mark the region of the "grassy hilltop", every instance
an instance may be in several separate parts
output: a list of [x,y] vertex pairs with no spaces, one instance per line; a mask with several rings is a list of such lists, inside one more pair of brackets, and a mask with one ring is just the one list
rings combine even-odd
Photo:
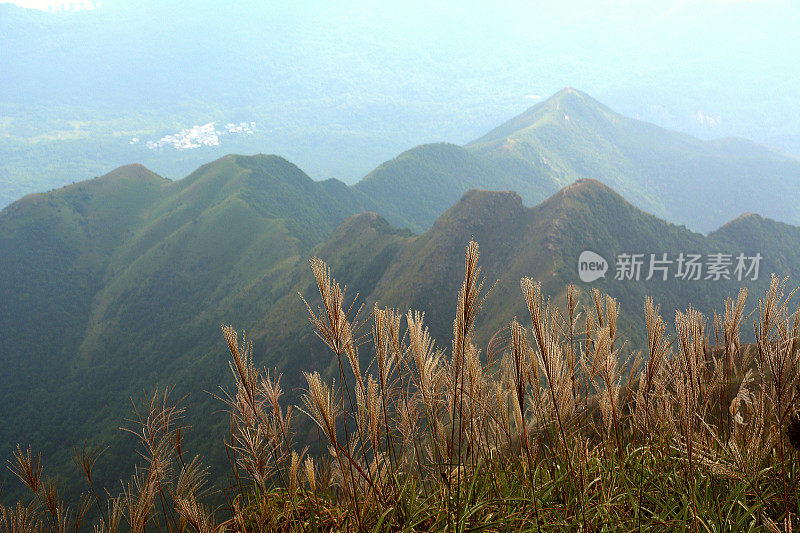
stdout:
[[[324,262],[315,258],[310,265],[322,305],[307,308],[309,320],[338,372],[339,379],[305,371],[306,387],[294,412],[284,400],[283,376],[255,366],[252,344],[227,325],[222,328],[235,381],[216,397],[227,409],[231,425],[215,434],[228,448],[227,483],[219,492],[208,492],[210,472],[187,445],[185,406],[158,390],[129,424],[141,451],[140,465],[118,497],[100,497],[93,483],[97,451],[75,450],[89,489],[71,510],[50,477],[42,477],[41,457],[17,447],[9,469],[34,494],[30,504],[0,508],[0,522],[7,531],[79,528],[92,504],[100,510],[99,530],[294,531],[427,531],[476,530],[501,531],[717,529],[785,531],[797,527],[800,371],[800,309],[775,276],[758,305],[754,345],[741,343],[748,291],[725,301],[723,311],[711,322],[692,307],[676,314],[673,334],[650,297],[644,300],[647,351],[633,353],[620,332],[618,301],[595,290],[586,300],[575,285],[567,285],[563,306],[552,305],[539,282],[523,276],[520,286],[529,316],[510,321],[503,336],[477,346],[476,324],[488,296],[477,244],[470,240],[449,343],[437,344],[426,325],[424,313],[377,307],[369,318],[353,312],[347,295]],[[298,434],[297,417],[312,421],[317,430]],[[349,223],[367,226],[381,221],[367,214]],[[712,348],[711,338],[723,340]]]
[[[298,292],[313,306],[321,305],[318,282],[307,261],[314,256],[324,259],[335,277],[348,285],[347,307],[357,291],[365,319],[377,306],[425,311],[425,323],[451,363],[454,310],[464,272],[463,247],[473,239],[483,246],[482,272],[492,290],[471,327],[471,338],[482,363],[505,352],[512,322],[530,315],[530,305],[520,293],[520,279],[531,277],[563,312],[570,300],[569,284],[581,289],[577,305],[592,308],[595,288],[622,305],[615,323],[620,362],[638,350],[650,358],[645,297],[661,307],[669,332],[683,321],[673,312],[691,306],[705,314],[707,343],[720,345],[725,337],[712,329],[714,313],[743,286],[751,292],[740,329],[742,342],[755,342],[756,298],[768,293],[771,272],[790,277],[787,288],[800,273],[800,228],[743,210],[779,216],[781,202],[793,201],[792,191],[771,195],[781,200],[771,208],[760,201],[771,185],[763,179],[757,191],[732,191],[713,177],[715,195],[685,187],[678,178],[699,159],[723,163],[702,167],[707,176],[723,176],[735,158],[722,143],[704,143],[621,117],[575,90],[566,90],[469,146],[429,145],[416,148],[383,165],[354,187],[335,180],[316,182],[291,163],[277,156],[224,156],[178,181],[167,180],[138,165],[128,165],[98,178],[21,199],[0,212],[0,376],[7,385],[0,392],[0,455],[9,459],[19,443],[41,451],[49,472],[74,499],[86,486],[73,460],[76,445],[109,445],[95,465],[93,481],[99,492],[117,493],[119,480],[134,472],[137,441],[118,428],[130,426],[131,400],[139,404],[157,388],[173,387],[171,397],[186,404],[184,447],[202,455],[217,488],[227,481],[227,455],[223,440],[230,423],[218,398],[219,387],[233,384],[218,331],[221,322],[248,332],[254,365],[282,374],[283,406],[300,404],[307,384],[302,372],[320,372],[321,380],[340,383],[342,370],[316,334]],[[611,261],[620,253],[763,254],[758,280],[616,281],[612,272],[588,285],[577,278],[578,255],[589,249]],[[699,213],[690,228],[731,220],[705,235],[669,222],[694,203],[707,200],[713,208]],[[313,454],[326,449],[309,417],[296,414],[296,452],[311,441]],[[3,470],[4,503],[24,497],[24,489],[10,470]],[[359,514],[337,500],[345,494],[332,482],[329,502],[350,524]],[[668,191],[647,209],[653,179]],[[630,166],[647,155],[660,154],[654,168]],[[363,347],[358,361],[365,372],[376,353]],[[766,157],[763,149],[739,148],[736,157]],[[785,417],[766,429],[775,438],[788,421]],[[780,519],[779,511],[762,502],[765,517]],[[772,178],[790,184],[793,174],[776,172]],[[454,509],[448,502],[442,516],[453,517]],[[582,350],[598,341],[583,339]],[[600,152],[617,155],[599,161]],[[373,331],[369,322],[359,334]]]

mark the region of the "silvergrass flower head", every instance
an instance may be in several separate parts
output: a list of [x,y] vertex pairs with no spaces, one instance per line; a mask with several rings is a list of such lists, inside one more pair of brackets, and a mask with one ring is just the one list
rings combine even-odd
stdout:
[[290,494],[294,495],[297,491],[299,487],[299,471],[301,463],[302,458],[294,449],[291,453],[291,460],[289,474],[289,487],[288,487]]
[[0,530],[7,532],[37,532],[42,531],[42,524],[40,519],[37,515],[34,501],[25,506],[20,500],[15,505],[8,507],[0,506]]
[[316,484],[316,472],[313,458],[309,456],[306,459],[304,463],[304,474],[305,480],[309,488],[312,493],[316,492],[317,487]]
[[307,392],[303,395],[302,400],[306,410],[302,411],[309,416],[320,428],[326,436],[331,444],[336,442],[336,419],[338,415],[338,409],[333,399],[333,389],[323,382],[318,372],[312,374],[308,373],[304,373],[308,386]]
[[29,446],[24,454],[19,444],[13,453],[13,458],[9,467],[12,473],[22,481],[24,485],[34,493],[39,494],[41,484],[42,474],[41,453],[34,457],[32,455],[31,447]]
[[180,517],[193,527],[199,533],[212,533],[220,529],[214,523],[210,512],[194,498],[178,498],[176,501],[176,509]]

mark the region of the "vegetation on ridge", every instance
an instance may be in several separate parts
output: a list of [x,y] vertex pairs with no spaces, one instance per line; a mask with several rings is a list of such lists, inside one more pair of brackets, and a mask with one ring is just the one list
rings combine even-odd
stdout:
[[[574,285],[567,287],[564,307],[554,306],[537,281],[523,277],[521,286],[531,325],[513,321],[482,350],[474,342],[474,325],[486,296],[476,242],[469,243],[449,348],[436,346],[419,311],[402,312],[376,306],[369,316],[348,299],[324,262],[315,258],[310,262],[323,305],[316,309],[307,304],[310,321],[338,366],[338,379],[326,380],[318,373],[305,373],[307,388],[297,409],[318,426],[319,451],[311,453],[293,432],[294,409],[283,405],[280,378],[253,366],[251,343],[224,326],[236,388],[220,396],[231,414],[226,440],[229,460],[228,487],[220,489],[228,504],[212,509],[206,484],[207,470],[183,448],[183,409],[170,403],[167,394],[155,394],[130,431],[141,441],[144,462],[119,496],[103,503],[91,480],[96,451],[75,452],[89,485],[75,512],[66,508],[52,479],[43,476],[40,457],[18,447],[10,469],[36,495],[31,501],[1,508],[0,527],[7,531],[66,530],[79,525],[91,504],[100,510],[96,530],[296,531],[643,530],[790,530],[798,525],[799,482],[800,312],[782,282],[774,276],[753,317],[745,315],[746,289],[710,320],[692,308],[676,312],[674,337],[651,299],[644,300],[647,353],[634,352],[618,332],[619,303],[595,290],[585,299]],[[741,328],[752,319],[755,345],[741,344]],[[370,365],[362,365],[363,351],[371,352]]]
[[[424,309],[431,336],[446,339],[452,327],[451,295],[458,291],[463,244],[473,237],[483,244],[485,276],[498,282],[475,326],[475,343],[484,346],[498,329],[529,312],[517,292],[519,278],[526,276],[542,281],[542,290],[563,306],[566,285],[574,282],[586,292],[595,287],[622,303],[619,330],[635,349],[646,347],[641,302],[648,295],[664,309],[682,309],[690,303],[710,317],[717,303],[739,288],[739,281],[615,281],[612,275],[588,285],[577,281],[576,262],[581,250],[592,249],[610,260],[620,252],[763,252],[762,277],[745,285],[755,295],[768,289],[770,271],[796,278],[800,273],[800,258],[793,243],[800,241],[800,229],[749,215],[707,238],[638,210],[605,185],[589,179],[576,183],[539,205],[528,209],[514,192],[470,191],[420,236],[392,227],[376,214],[347,215],[361,208],[338,199],[359,200],[342,184],[314,182],[293,165],[277,157],[228,156],[205,166],[184,181],[170,182],[147,173],[140,167],[129,167],[105,177],[25,199],[0,213],[0,336],[2,340],[0,375],[9,385],[0,390],[0,461],[10,457],[17,443],[29,443],[46,455],[49,471],[66,488],[80,487],[80,477],[73,467],[73,444],[86,440],[89,447],[106,443],[110,450],[98,458],[94,481],[100,491],[116,491],[118,479],[132,474],[136,455],[132,441],[118,431],[130,409],[130,399],[144,401],[154,386],[175,386],[173,394],[187,400],[186,424],[196,429],[186,435],[185,447],[203,455],[212,472],[222,472],[226,463],[224,448],[208,436],[226,430],[225,416],[214,414],[217,403],[203,391],[215,390],[227,368],[218,355],[217,326],[222,319],[249,331],[255,362],[284,374],[285,401],[298,403],[303,371],[318,371],[328,380],[339,373],[314,336],[296,292],[308,295],[317,287],[305,260],[312,255],[324,258],[335,272],[344,272],[369,309],[375,304],[403,309]],[[6,469],[0,475],[7,498],[16,499],[24,494]],[[311,427],[304,417],[297,420],[297,432],[307,441]]]

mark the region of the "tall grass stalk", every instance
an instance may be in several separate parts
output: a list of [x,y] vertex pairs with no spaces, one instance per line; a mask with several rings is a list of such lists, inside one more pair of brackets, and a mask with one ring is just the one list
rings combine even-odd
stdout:
[[[479,314],[486,297],[476,242],[468,243],[463,276],[448,350],[436,344],[420,311],[374,308],[363,319],[355,299],[345,306],[345,293],[321,259],[310,261],[322,305],[314,307],[303,297],[313,329],[336,360],[334,376],[307,372],[299,409],[317,428],[319,447],[296,441],[292,406],[283,405],[281,378],[254,366],[252,345],[227,325],[222,329],[230,354],[234,389],[219,394],[230,419],[227,441],[231,485],[214,494],[199,456],[191,459],[183,448],[183,409],[164,391],[155,394],[127,428],[140,442],[142,461],[119,495],[103,498],[95,488],[92,473],[99,451],[76,451],[76,462],[87,480],[87,493],[71,509],[33,451],[18,447],[8,467],[32,493],[30,501],[0,507],[0,531],[79,531],[91,506],[99,511],[91,523],[96,531],[382,531],[629,530],[790,531],[799,526],[800,478],[797,465],[800,436],[800,313],[785,282],[773,277],[764,297],[749,311],[744,289],[709,320],[692,307],[674,312],[674,332],[649,297],[643,306],[647,345],[640,354],[617,331],[622,310],[617,300],[596,290],[586,294],[570,284],[559,301],[546,297],[539,282],[523,277],[520,285],[531,323],[514,320],[493,337],[484,352],[475,340]],[[742,329],[752,319],[755,343],[741,343]],[[226,506],[211,505],[224,498]]]

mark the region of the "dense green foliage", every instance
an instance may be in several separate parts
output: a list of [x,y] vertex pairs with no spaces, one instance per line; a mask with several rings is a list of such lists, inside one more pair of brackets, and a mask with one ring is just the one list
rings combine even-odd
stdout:
[[[76,487],[77,474],[72,463],[72,445],[86,437],[90,444],[109,442],[113,450],[98,461],[97,480],[102,487],[114,483],[130,466],[131,441],[118,432],[131,402],[157,384],[176,387],[176,395],[188,395],[193,413],[215,411],[212,393],[226,370],[215,329],[222,319],[247,330],[255,345],[256,360],[286,374],[287,399],[295,398],[301,370],[317,369],[330,376],[336,370],[303,318],[305,310],[296,293],[313,294],[315,285],[305,262],[312,253],[326,258],[334,270],[359,290],[367,311],[377,302],[397,308],[427,308],[426,320],[435,335],[446,336],[451,326],[451,295],[456,292],[464,243],[473,236],[485,243],[484,273],[498,283],[486,303],[486,312],[475,328],[484,342],[525,310],[517,291],[520,276],[535,276],[558,300],[565,282],[575,282],[577,255],[587,248],[609,257],[623,251],[650,253],[689,251],[763,252],[762,278],[750,287],[762,291],[768,272],[795,276],[800,268],[796,250],[797,228],[748,215],[708,237],[668,224],[633,207],[601,183],[586,180],[565,189],[537,207],[526,208],[515,193],[471,191],[420,236],[396,229],[376,214],[364,214],[345,220],[352,213],[393,206],[371,206],[367,196],[336,181],[314,182],[289,162],[270,156],[227,156],[174,183],[160,178],[139,166],[124,167],[106,176],[21,200],[0,213],[0,290],[4,304],[0,310],[0,335],[3,339],[1,372],[6,386],[0,398],[3,419],[0,450],[5,457],[17,443],[30,443],[44,452],[53,471]],[[690,301],[707,313],[739,282],[617,282],[609,277],[592,285],[618,297],[623,308],[620,324],[635,348],[642,345],[641,300],[648,294],[664,307],[684,308]],[[223,416],[189,420],[196,429],[187,438],[215,465],[224,460],[224,448],[204,435],[225,423]],[[16,487],[3,472],[8,494],[16,494]]]
[[[529,319],[509,321],[505,338],[482,349],[475,344],[475,327],[487,297],[477,243],[470,240],[456,306],[450,354],[431,337],[423,313],[378,307],[367,319],[348,305],[346,294],[322,259],[310,263],[321,306],[307,308],[309,321],[338,370],[339,381],[305,371],[306,389],[296,401],[285,400],[281,375],[255,366],[252,344],[227,325],[222,327],[235,384],[218,395],[229,416],[229,427],[215,434],[227,447],[229,464],[208,470],[199,455],[190,460],[184,406],[159,390],[136,413],[129,427],[139,444],[140,463],[121,493],[100,496],[94,486],[96,451],[75,451],[88,485],[81,502],[72,508],[31,449],[16,448],[9,469],[30,490],[26,502],[0,506],[0,528],[4,531],[63,531],[90,523],[103,532],[162,530],[210,532],[313,531],[652,531],[675,530],[790,531],[798,526],[800,427],[800,311],[784,283],[774,276],[756,306],[754,344],[741,344],[741,329],[748,320],[746,289],[726,301],[712,322],[690,306],[676,315],[673,334],[651,298],[644,300],[645,351],[634,351],[620,334],[618,301],[594,289],[589,296],[570,284],[561,305],[554,306],[540,284],[525,276],[519,282]],[[352,253],[378,232],[403,237],[372,213],[351,218],[337,230],[337,239],[350,231],[367,237],[347,249]],[[208,480],[225,472],[227,483],[209,495]],[[86,515],[93,504],[102,516]],[[303,416],[298,424],[291,402]],[[317,430],[302,431],[312,421]]]
[[[72,446],[86,435],[91,442],[120,440],[118,429],[133,399],[157,383],[169,384],[203,405],[213,405],[207,393],[226,366],[218,357],[216,327],[227,316],[258,319],[268,314],[270,304],[285,294],[291,270],[348,215],[364,208],[345,185],[313,181],[294,166],[279,158],[227,156],[176,182],[165,181],[139,166],[124,167],[104,177],[23,199],[0,213],[0,296],[0,335],[4,340],[1,370],[5,386],[0,399],[2,456],[6,457],[17,442],[31,441],[50,458],[58,474],[72,473]],[[130,465],[129,448],[121,446],[114,456],[101,459],[98,481],[107,485],[118,478],[118,468]]]

